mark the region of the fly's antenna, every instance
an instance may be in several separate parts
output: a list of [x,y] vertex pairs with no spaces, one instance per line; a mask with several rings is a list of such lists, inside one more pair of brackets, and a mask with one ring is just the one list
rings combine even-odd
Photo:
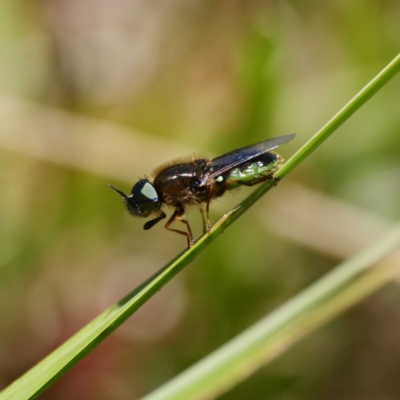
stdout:
[[118,193],[124,198],[126,199],[128,196],[124,193],[112,185],[110,184],[107,185]]

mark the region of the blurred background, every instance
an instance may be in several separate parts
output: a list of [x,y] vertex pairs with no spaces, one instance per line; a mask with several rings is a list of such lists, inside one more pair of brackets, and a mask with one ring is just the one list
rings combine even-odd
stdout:
[[[172,158],[193,153],[214,156],[264,139],[296,132],[296,138],[278,151],[286,160],[400,51],[400,2],[392,0],[302,1],[219,0],[215,1],[77,0],[5,0],[0,2],[0,240],[0,388],[5,387],[100,313],[129,292],[186,247],[185,238],[165,231],[160,223],[149,232],[142,229],[144,221],[128,217],[118,196],[106,186],[110,182],[127,193],[137,179],[149,175],[154,168]],[[205,356],[313,282],[344,259],[373,243],[399,219],[400,173],[400,77],[395,78],[343,126],[328,141],[219,238],[185,270],[93,352],[41,395],[40,399],[136,399],[162,384]],[[306,339],[219,399],[400,399],[400,290],[393,284]],[[212,203],[213,223],[252,191],[246,188]],[[187,212],[196,236],[201,234],[200,215],[196,209]]]

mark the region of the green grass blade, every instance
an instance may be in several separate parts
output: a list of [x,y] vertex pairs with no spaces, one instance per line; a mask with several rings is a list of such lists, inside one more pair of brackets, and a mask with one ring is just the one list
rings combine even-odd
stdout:
[[191,400],[212,398],[241,381],[251,372],[270,361],[283,352],[303,336],[377,290],[398,276],[400,269],[400,253],[390,262],[382,263],[374,268],[370,268],[375,264],[400,247],[400,225],[394,231],[370,248],[343,263],[314,284],[244,332],[151,394],[141,400]]
[[[190,250],[183,252],[122,300],[99,316],[61,346],[3,391],[0,395],[0,399],[16,399],[21,400],[34,398],[61,376],[102,341],[187,265],[212,241],[250,207],[268,190],[274,185],[268,182],[254,192],[234,210],[217,223],[209,233],[200,238]],[[346,120],[399,71],[400,67],[400,56],[398,56],[351,101],[319,132],[304,146],[277,172],[276,177],[281,179],[314,150],[336,129]]]

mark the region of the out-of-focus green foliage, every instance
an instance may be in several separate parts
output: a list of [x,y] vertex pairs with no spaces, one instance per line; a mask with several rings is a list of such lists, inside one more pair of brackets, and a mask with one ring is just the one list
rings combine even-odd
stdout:
[[[0,383],[2,388],[15,379],[95,316],[141,282],[182,249],[185,241],[158,226],[147,232],[142,230],[143,221],[129,218],[106,183],[114,182],[128,191],[133,182],[159,164],[188,153],[218,154],[265,138],[296,132],[298,143],[289,144],[280,152],[286,158],[367,82],[379,70],[398,53],[400,4],[392,1],[296,2],[220,1],[216,2],[74,1],[3,1],[0,10],[0,179],[0,304],[3,314],[0,323]],[[42,399],[86,399],[137,398],[176,375],[319,277],[346,254],[357,251],[351,240],[364,239],[369,228],[373,232],[399,218],[400,83],[397,79],[369,103],[297,170],[293,177],[271,193],[126,324],[43,395]],[[222,398],[247,399],[370,398],[399,397],[397,378],[398,364],[399,290],[393,286],[317,333],[284,356],[243,383]],[[304,203],[288,189],[291,182],[324,194],[327,206],[340,200],[352,213],[315,212],[317,205],[310,196]],[[236,204],[248,191],[237,193],[212,204],[214,221]],[[187,213],[197,233],[201,231],[198,210]],[[336,230],[343,225],[350,236],[343,247]],[[336,241],[314,233],[323,225]],[[362,215],[360,225],[348,219]],[[286,213],[285,203],[297,213]]]

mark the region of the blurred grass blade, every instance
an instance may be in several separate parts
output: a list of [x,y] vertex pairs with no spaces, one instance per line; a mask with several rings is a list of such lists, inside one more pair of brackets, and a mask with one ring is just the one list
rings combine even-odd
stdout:
[[301,293],[219,349],[149,395],[141,400],[162,400],[211,399],[237,384],[260,366],[267,363],[285,351],[303,336],[366,297],[397,277],[400,271],[400,252],[397,250],[396,256],[372,269],[371,267],[400,247],[400,225],[395,230],[375,245],[346,261]]
[[[16,399],[21,400],[34,398],[44,390],[100,343],[150,298],[196,257],[202,250],[251,206],[268,190],[273,186],[274,182],[268,182],[256,190],[235,209],[217,223],[209,233],[201,237],[190,250],[183,252],[117,304],[103,313],[11,385],[0,394],[0,399]],[[353,99],[324,127],[304,146],[277,172],[276,177],[281,179],[322,143],[336,129],[356,111],[375,93],[385,85],[400,69],[400,56],[398,56]]]
[[330,120],[297,152],[285,164],[276,174],[277,177],[282,178],[290,171],[308,156],[321,144],[337,129],[389,81],[400,71],[400,54],[398,54],[389,64],[356,95]]

